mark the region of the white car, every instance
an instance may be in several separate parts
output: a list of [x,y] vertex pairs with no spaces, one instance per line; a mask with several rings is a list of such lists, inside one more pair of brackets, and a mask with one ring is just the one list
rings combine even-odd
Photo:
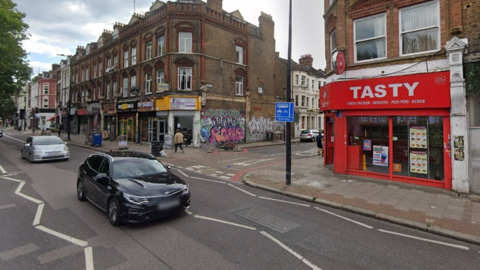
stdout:
[[39,161],[56,160],[69,160],[69,148],[63,140],[58,137],[54,136],[29,136],[21,149],[21,157],[28,159],[31,163]]
[[302,130],[300,134],[300,141],[309,141],[314,142],[316,138],[320,133],[319,130],[313,129],[308,129],[306,130]]

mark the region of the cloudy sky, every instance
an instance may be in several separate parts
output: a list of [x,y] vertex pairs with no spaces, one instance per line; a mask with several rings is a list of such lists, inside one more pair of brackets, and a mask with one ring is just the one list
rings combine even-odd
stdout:
[[[114,23],[118,22],[127,24],[134,12],[142,14],[149,10],[153,0],[17,0],[12,1],[17,4],[17,10],[26,14],[25,22],[29,25],[28,33],[30,34],[29,40],[25,41],[23,45],[29,56],[30,65],[34,70],[34,74],[51,69],[51,65],[65,58],[56,54],[73,55],[77,46],[85,46],[91,42],[96,42],[103,30],[113,30]],[[292,17],[292,59],[298,62],[300,55],[311,54],[314,59],[313,67],[325,69],[323,5],[323,0],[293,0]],[[289,0],[223,0],[223,10],[230,12],[239,10],[246,21],[258,26],[258,18],[262,11],[271,15],[275,23],[275,29],[276,49],[282,58],[288,58],[288,32]]]

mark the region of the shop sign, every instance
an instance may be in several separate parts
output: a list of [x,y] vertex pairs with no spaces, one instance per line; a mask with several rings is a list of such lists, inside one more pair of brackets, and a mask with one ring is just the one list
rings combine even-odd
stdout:
[[143,100],[138,102],[137,105],[139,111],[150,111],[154,110],[154,100],[152,99],[146,99],[148,100]]
[[135,102],[129,102],[127,103],[121,103],[117,104],[117,111],[128,111],[135,110],[137,107],[137,103]]
[[171,103],[170,106],[172,110],[195,110],[196,108],[196,98],[172,98],[170,99]]
[[77,111],[78,115],[87,115],[87,110],[83,109],[78,109]]
[[100,104],[98,103],[90,103],[92,104],[87,104],[87,113],[90,114],[95,114],[100,111]]
[[450,76],[449,72],[434,72],[436,73],[419,74],[359,80],[344,81],[332,82],[320,88],[320,110],[371,109],[397,109],[420,108],[450,108],[451,101],[450,92]]
[[373,165],[382,166],[388,167],[388,148],[390,147],[386,146],[379,146],[375,145],[374,147],[373,145]]

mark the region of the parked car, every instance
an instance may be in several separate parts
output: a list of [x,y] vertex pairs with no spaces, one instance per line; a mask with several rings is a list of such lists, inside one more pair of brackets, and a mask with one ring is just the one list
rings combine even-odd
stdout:
[[170,171],[171,167],[164,165],[151,154],[134,151],[113,151],[106,153],[96,153],[89,156],[78,168],[77,185],[77,198],[81,201],[88,200],[106,213],[111,224],[116,226],[124,222],[129,222],[133,223],[146,221],[174,214],[189,208],[190,204],[190,193],[188,185],[181,179]]
[[69,148],[63,140],[58,137],[54,136],[31,136],[26,139],[24,144],[21,149],[21,157],[28,159],[31,163],[39,161],[56,160],[69,160]]
[[309,141],[314,142],[317,135],[318,136],[320,134],[319,130],[313,129],[308,129],[306,130],[302,130],[300,134],[300,141]]

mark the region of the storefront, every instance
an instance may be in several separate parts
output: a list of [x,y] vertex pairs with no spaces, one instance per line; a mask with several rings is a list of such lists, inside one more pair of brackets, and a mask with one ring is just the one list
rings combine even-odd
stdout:
[[88,126],[88,133],[100,133],[101,131],[101,122],[102,120],[100,116],[100,111],[101,105],[97,102],[93,103],[87,104]]
[[125,101],[118,101],[116,109],[117,110],[118,124],[118,135],[125,135],[127,140],[132,142],[136,141],[136,123],[137,103],[136,99]]
[[116,136],[116,117],[115,119],[116,112],[115,107],[115,103],[104,103],[103,106],[103,120],[104,122],[103,131],[106,131],[108,133],[108,137],[110,141],[111,141],[115,140]]
[[392,77],[332,82],[320,89],[320,109],[325,112],[325,164],[333,163],[334,173],[356,175],[450,189],[452,188],[451,157],[449,141],[450,137],[450,72],[436,72]]
[[156,136],[158,128],[157,127],[157,118],[155,108],[155,103],[153,98],[143,99],[138,101],[137,105],[139,117],[140,141],[143,142],[151,142],[157,140]]

